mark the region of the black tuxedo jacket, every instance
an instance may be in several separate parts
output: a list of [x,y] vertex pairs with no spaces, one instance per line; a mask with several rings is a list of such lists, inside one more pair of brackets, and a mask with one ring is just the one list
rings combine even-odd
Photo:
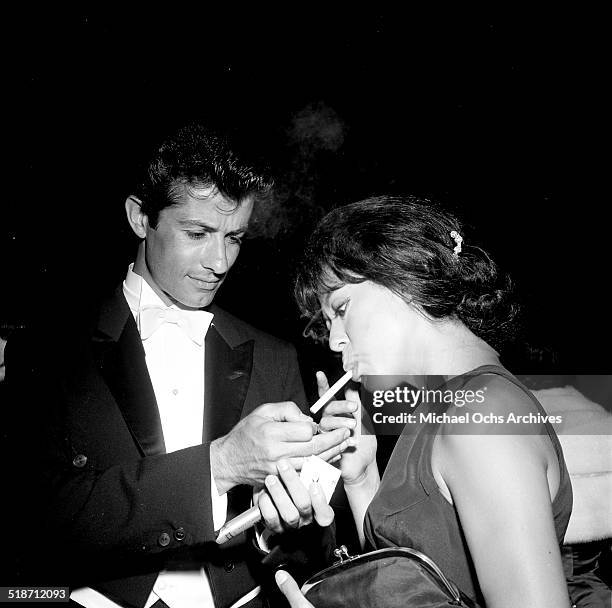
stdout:
[[[161,569],[206,566],[217,606],[228,606],[266,578],[261,556],[244,534],[220,547],[214,543],[210,490],[209,442],[227,433],[242,418],[262,403],[292,400],[304,408],[305,399],[294,347],[255,329],[213,305],[214,318],[205,340],[205,412],[203,444],[166,455],[157,406],[137,328],[120,288],[103,305],[86,333],[67,326],[59,333],[57,320],[50,324],[51,333],[12,339],[6,350],[7,379],[18,420],[13,420],[13,450],[22,453],[14,480],[20,488],[19,512],[34,523],[27,528],[37,544],[29,547],[27,565],[19,565],[36,584],[49,583],[92,586],[124,606],[143,606]],[[243,485],[229,492],[228,518],[249,507],[252,489]],[[261,605],[260,598],[247,606]],[[24,544],[24,536],[14,542]]]

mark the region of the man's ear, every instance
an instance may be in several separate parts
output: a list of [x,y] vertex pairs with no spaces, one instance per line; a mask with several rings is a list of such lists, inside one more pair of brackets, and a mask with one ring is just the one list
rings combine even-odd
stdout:
[[125,202],[125,207],[127,218],[131,228],[138,237],[142,239],[146,237],[148,226],[148,219],[142,210],[142,202],[136,197],[130,194]]

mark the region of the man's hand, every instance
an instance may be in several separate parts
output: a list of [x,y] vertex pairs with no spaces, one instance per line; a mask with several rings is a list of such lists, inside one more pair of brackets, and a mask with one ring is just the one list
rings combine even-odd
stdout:
[[315,434],[317,429],[311,418],[302,413],[295,403],[290,402],[264,404],[243,419],[226,435],[212,442],[210,448],[211,468],[219,493],[223,493],[238,484],[263,485],[266,476],[277,474],[276,463],[281,459],[288,459],[295,470],[300,469],[305,458],[315,454],[326,460],[330,460],[340,454],[347,448],[348,430],[341,428],[329,433]]
[[289,603],[291,608],[314,608],[314,606],[305,598],[293,577],[285,571],[279,569],[275,574],[275,579],[279,588]]
[[312,483],[308,490],[304,485],[295,470],[288,461],[283,459],[277,463],[278,475],[267,475],[265,482],[266,491],[260,494],[257,503],[262,515],[262,519],[268,528],[277,533],[281,533],[285,528],[297,528],[312,523],[313,519],[322,527],[330,526],[334,518],[334,511],[328,504],[321,486],[317,483]]

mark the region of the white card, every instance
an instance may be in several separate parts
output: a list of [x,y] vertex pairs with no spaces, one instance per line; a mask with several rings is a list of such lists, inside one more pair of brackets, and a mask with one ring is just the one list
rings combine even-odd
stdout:
[[328,504],[334,491],[336,485],[340,477],[340,470],[326,462],[317,456],[312,455],[303,464],[300,475],[300,479],[307,489],[312,482],[318,482],[323,491]]

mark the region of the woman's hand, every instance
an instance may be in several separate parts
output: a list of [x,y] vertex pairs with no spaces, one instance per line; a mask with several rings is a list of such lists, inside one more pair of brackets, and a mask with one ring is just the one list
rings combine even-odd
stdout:
[[[368,506],[379,487],[380,479],[376,461],[377,440],[374,434],[367,431],[367,425],[362,422],[368,416],[361,406],[358,391],[346,388],[344,401],[332,401],[325,408],[319,426],[322,431],[329,431],[339,428],[348,428],[352,430],[352,435],[347,441],[349,446],[338,458],[347,497],[354,519],[361,546],[364,546],[365,538],[363,528],[364,517]],[[328,389],[328,382],[324,372],[317,372],[317,381],[320,396]]]
[[260,494],[257,503],[266,527],[279,534],[288,528],[297,528],[310,524],[314,520],[322,527],[330,525],[334,518],[334,512],[327,502],[321,486],[317,483],[312,483],[308,489],[304,486],[295,470],[288,460],[280,460],[277,465],[279,476],[269,475],[265,480],[265,491]]
[[[326,432],[341,428],[347,428],[352,431],[352,435],[347,441],[349,447],[339,457],[339,465],[343,481],[347,485],[357,483],[365,477],[368,467],[375,461],[377,444],[375,435],[365,433],[366,427],[363,423],[362,417],[368,415],[362,410],[358,391],[349,388],[345,389],[345,400],[333,401],[328,404],[323,411],[323,416],[319,425],[321,431]],[[324,372],[316,372],[318,391],[320,396],[330,387]]]
[[289,603],[291,608],[314,608],[314,606],[305,598],[293,577],[283,570],[278,570],[275,575],[276,582],[279,588]]

